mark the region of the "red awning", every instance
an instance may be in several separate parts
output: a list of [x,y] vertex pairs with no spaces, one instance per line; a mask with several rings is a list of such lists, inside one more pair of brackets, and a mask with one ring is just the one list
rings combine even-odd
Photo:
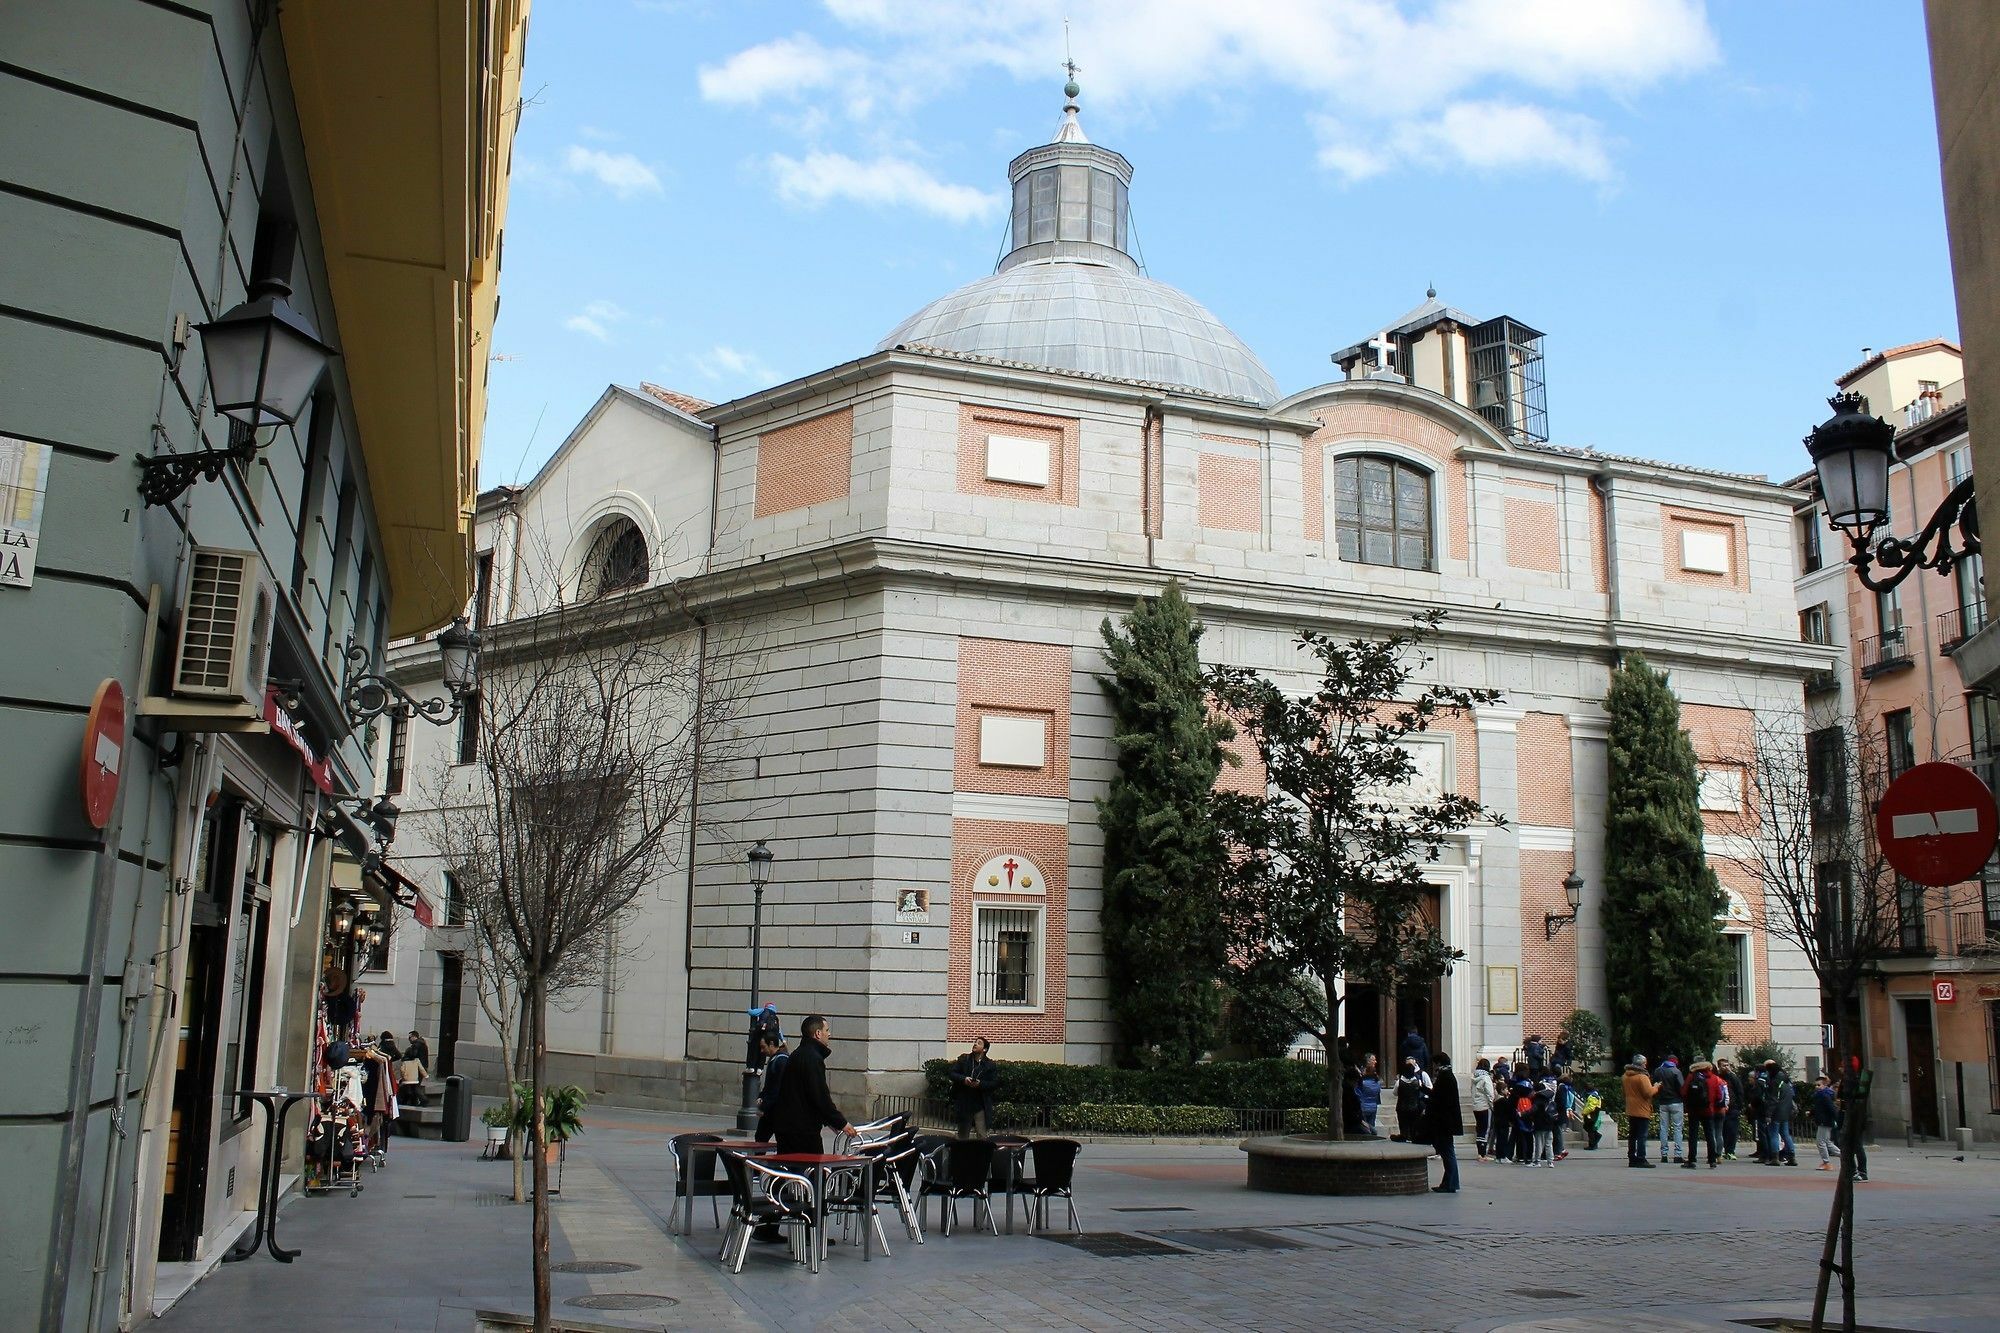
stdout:
[[383,862],[372,868],[368,874],[379,881],[393,901],[410,909],[418,924],[428,927],[433,926],[435,917],[434,909],[423,892],[422,887],[393,864]]
[[279,701],[280,689],[274,686],[267,686],[263,707],[263,718],[277,735],[299,754],[314,785],[323,793],[331,794],[333,789],[329,759],[316,755],[299,731],[296,723]]

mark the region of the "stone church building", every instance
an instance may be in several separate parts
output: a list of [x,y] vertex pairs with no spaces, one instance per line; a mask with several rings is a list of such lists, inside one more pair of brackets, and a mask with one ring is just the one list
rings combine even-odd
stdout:
[[[1113,769],[1098,626],[1178,578],[1206,621],[1205,654],[1298,680],[1295,632],[1386,633],[1427,607],[1450,610],[1434,670],[1454,683],[1500,689],[1503,700],[1414,742],[1423,783],[1476,796],[1509,823],[1467,831],[1432,868],[1437,920],[1465,958],[1431,995],[1407,997],[1399,1015],[1358,999],[1349,1034],[1366,1050],[1402,1019],[1461,1060],[1508,1050],[1608,995],[1600,924],[1608,673],[1632,649],[1670,672],[1704,768],[1703,803],[1718,822],[1746,798],[1740,759],[1756,714],[1794,712],[1825,651],[1800,644],[1793,594],[1792,493],[1765,480],[1548,444],[1539,332],[1511,318],[1481,319],[1431,299],[1336,356],[1341,378],[1286,393],[1252,350],[1194,299],[1142,271],[1127,241],[1131,162],[1083,135],[1072,99],[1055,139],[1013,159],[1011,242],[993,273],[920,309],[855,360],[721,404],[650,386],[608,388],[534,480],[483,497],[478,616],[492,626],[533,610],[524,572],[532,550],[569,595],[659,599],[662,633],[737,635],[749,758],[703,772],[688,855],[641,903],[616,972],[553,1019],[557,1071],[622,1102],[713,1109],[736,1099],[750,972],[747,848],[764,839],[778,858],[763,909],[762,994],[792,1027],[813,1009],[834,1018],[836,1090],[913,1091],[921,1062],[985,1033],[1001,1057],[1101,1062],[1115,1050],[1098,936],[1102,846],[1094,805]],[[383,1026],[456,1035],[460,1070],[489,1070],[492,1050],[447,912],[428,930],[406,921],[382,973],[361,978]],[[1720,866],[1732,896],[1726,927],[1737,946],[1724,1039],[1817,1046],[1817,986],[1802,959],[1763,936],[1756,889]],[[448,867],[426,858],[416,771],[466,758],[450,730],[420,726],[395,738],[392,783],[409,771],[399,863],[446,903]],[[438,689],[427,644],[402,654],[412,689]],[[1579,916],[1558,929],[1571,871],[1585,882]],[[668,612],[684,601],[709,629]]]

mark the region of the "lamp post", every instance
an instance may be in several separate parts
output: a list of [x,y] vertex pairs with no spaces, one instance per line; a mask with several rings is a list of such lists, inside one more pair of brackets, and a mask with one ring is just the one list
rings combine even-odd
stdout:
[[1954,487],[1915,536],[1906,539],[1888,535],[1875,542],[1875,532],[1889,517],[1888,472],[1894,455],[1895,429],[1887,421],[1868,414],[1864,397],[1844,392],[1828,400],[1836,415],[1817,426],[1805,440],[1830,525],[1846,534],[1854,552],[1849,561],[1865,588],[1886,592],[1919,568],[1948,573],[1958,562],[1981,551],[1973,479],[1969,476]]
[[759,1044],[762,1027],[760,999],[761,903],[775,857],[764,841],[760,840],[746,854],[753,894],[753,914],[751,928],[750,1016],[743,1076],[742,1101],[737,1120],[738,1131],[755,1132],[758,1119],[757,1103],[758,1081],[761,1066]]
[[1569,911],[1565,914],[1545,913],[1545,939],[1552,940],[1563,928],[1576,920],[1579,910],[1585,880],[1573,869],[1562,882]]
[[343,705],[351,723],[357,726],[385,713],[408,718],[420,716],[432,723],[442,725],[458,719],[470,698],[477,693],[477,658],[481,637],[462,615],[433,640],[440,654],[443,680],[450,697],[418,700],[381,673],[364,670],[371,664],[369,649],[350,640],[344,652],[351,671],[342,688]]

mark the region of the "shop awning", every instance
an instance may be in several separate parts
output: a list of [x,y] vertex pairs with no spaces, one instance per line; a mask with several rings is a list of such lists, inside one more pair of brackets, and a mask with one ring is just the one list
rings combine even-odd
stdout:
[[384,861],[369,868],[366,879],[379,883],[381,892],[387,895],[388,900],[410,909],[418,924],[427,927],[434,925],[435,913],[420,885],[391,863]]

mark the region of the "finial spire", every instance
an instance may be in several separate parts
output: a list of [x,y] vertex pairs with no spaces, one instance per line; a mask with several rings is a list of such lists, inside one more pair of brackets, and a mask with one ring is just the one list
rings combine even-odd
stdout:
[[1434,282],[1427,286],[1427,290],[1426,295],[1427,299],[1436,299],[1437,293]]
[[1065,100],[1062,119],[1053,142],[1062,143],[1089,143],[1078,121],[1080,86],[1076,79],[1081,70],[1069,53],[1069,23],[1065,18],[1065,36],[1066,58],[1063,65],[1068,77],[1063,89]]

